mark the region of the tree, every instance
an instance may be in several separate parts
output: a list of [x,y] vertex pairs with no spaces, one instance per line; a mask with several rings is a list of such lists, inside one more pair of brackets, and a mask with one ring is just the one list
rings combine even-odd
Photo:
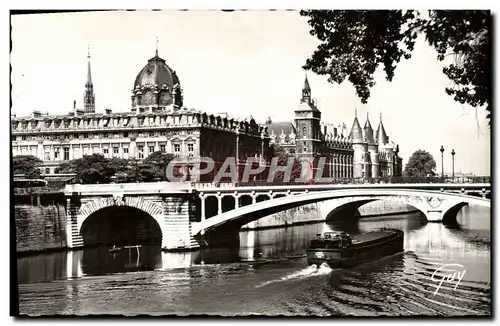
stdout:
[[424,150],[417,150],[412,154],[407,163],[403,175],[409,177],[422,177],[435,176],[436,163],[434,159],[431,154]]
[[60,173],[75,173],[77,182],[85,184],[107,183],[111,182],[111,178],[117,171],[118,162],[106,158],[100,154],[85,155],[81,158],[70,161],[70,162],[61,164],[57,171]]
[[173,154],[165,153],[160,151],[156,151],[149,155],[143,162],[144,175],[151,174],[155,178],[159,179],[163,181],[168,181],[166,175],[166,169],[168,165],[175,157]]
[[443,68],[443,73],[453,82],[453,87],[444,88],[446,93],[462,104],[466,103],[474,107],[485,105],[490,120],[491,108],[491,77],[489,30],[491,23],[491,12],[484,10],[429,10],[426,14],[411,10],[357,11],[308,10],[299,12],[302,16],[306,16],[311,27],[311,35],[316,36],[321,42],[313,54],[305,63],[304,69],[309,69],[320,75],[327,75],[329,83],[342,83],[347,78],[353,85],[362,103],[366,103],[370,95],[370,90],[375,84],[373,75],[378,67],[382,64],[388,81],[392,81],[397,63],[403,58],[410,59],[418,35],[424,35],[427,41],[437,52],[437,59],[442,61],[449,55],[453,55],[456,61]]
[[42,163],[42,161],[36,157],[31,155],[22,155],[18,156],[13,156],[13,171],[14,175],[19,174],[23,174],[25,178],[32,179],[40,178],[41,174],[39,167]]
[[[272,148],[273,157],[278,157],[278,166],[286,166],[289,158],[293,156],[294,160],[290,177],[290,182],[293,182],[301,176],[301,165],[300,161],[296,157],[296,156],[290,153],[280,146],[276,146],[278,147]],[[274,181],[283,182],[285,174],[282,170],[275,173]]]

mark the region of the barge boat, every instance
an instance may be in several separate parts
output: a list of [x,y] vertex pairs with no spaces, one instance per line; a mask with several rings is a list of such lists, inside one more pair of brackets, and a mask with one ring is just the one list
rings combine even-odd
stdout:
[[310,246],[307,250],[307,261],[309,265],[314,265],[319,266],[326,262],[332,268],[342,268],[351,267],[372,261],[404,251],[403,250],[404,231],[384,228],[377,231],[372,231],[361,235],[351,236],[344,232],[326,232],[318,236],[310,242]]

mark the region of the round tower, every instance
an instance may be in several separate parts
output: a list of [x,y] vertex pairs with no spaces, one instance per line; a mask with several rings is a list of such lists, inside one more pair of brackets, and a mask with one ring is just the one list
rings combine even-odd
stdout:
[[368,112],[366,120],[364,127],[365,136],[368,144],[367,145],[371,163],[367,170],[366,176],[374,178],[380,177],[379,161],[378,152],[378,145],[375,140],[374,135],[373,129],[369,120]]
[[363,135],[363,131],[361,127],[357,118],[357,111],[355,111],[355,116],[354,120],[349,137],[352,141],[352,146],[354,151],[353,160],[353,178],[360,178],[365,177],[366,173],[367,157],[367,143],[364,139]]

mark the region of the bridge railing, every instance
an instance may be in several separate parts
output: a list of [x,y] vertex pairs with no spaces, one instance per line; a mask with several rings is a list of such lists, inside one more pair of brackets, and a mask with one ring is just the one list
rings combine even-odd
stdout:
[[265,180],[259,180],[244,182],[236,182],[200,183],[193,183],[193,188],[212,188],[214,187],[223,188],[257,186],[282,185],[307,185],[346,184],[425,184],[441,184],[445,183],[454,184],[476,184],[480,183],[491,184],[491,177],[487,176],[476,176],[472,177],[390,177],[368,178],[341,178],[331,179],[327,181],[322,180],[318,181],[313,179],[305,181],[291,181],[287,182],[281,181],[275,181],[270,183]]

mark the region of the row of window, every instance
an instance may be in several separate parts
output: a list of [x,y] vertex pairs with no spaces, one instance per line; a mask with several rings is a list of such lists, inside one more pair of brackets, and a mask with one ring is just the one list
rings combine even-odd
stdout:
[[[50,140],[55,140],[59,139],[61,140],[84,139],[99,139],[116,138],[116,139],[129,137],[128,131],[123,133],[100,133],[92,134],[94,133],[74,134],[68,134],[56,136],[57,135],[45,135],[40,138]],[[146,137],[158,137],[161,135],[159,131],[155,132],[150,132],[138,133],[137,137],[141,138]],[[21,135],[17,136],[15,140],[20,141],[33,140],[37,140],[39,136],[31,136]],[[188,131],[188,134],[192,134],[192,131]]]
[[[54,160],[70,160],[70,147],[62,147],[62,158],[61,155],[61,148],[57,147],[53,148],[54,156]],[[120,152],[119,147],[117,146],[113,146],[110,148],[103,148],[102,151],[105,156],[109,155],[111,149],[113,153],[113,156],[117,156]],[[26,148],[22,149],[19,154],[27,154],[36,155],[37,150],[36,146],[32,146],[27,148],[29,153],[26,152]],[[45,146],[43,160],[51,160],[51,151],[49,146]],[[192,157],[194,150],[194,143],[187,143],[187,151],[189,152],[189,156]],[[181,144],[173,144],[173,150],[174,154],[181,154]],[[144,158],[144,145],[139,145],[137,146],[139,158]],[[162,152],[166,152],[166,144],[160,144],[158,149]],[[147,148],[149,153],[155,152],[155,146],[150,144]],[[84,147],[83,150],[84,155],[89,155],[91,150],[90,151],[90,147]],[[124,155],[129,153],[129,148],[124,147],[122,150]],[[96,152],[96,148],[95,146],[93,152]]]
[[[108,118],[91,120],[87,119],[81,119],[77,118],[71,121],[67,120],[43,121],[43,127],[47,129],[51,128],[57,129],[62,127],[65,128],[84,128],[91,127],[95,128],[104,127],[126,127],[134,124],[134,122],[130,123],[132,119],[128,117],[123,118],[119,117],[110,119]],[[148,125],[162,125],[172,123],[180,123],[184,117],[186,123],[192,123],[194,120],[192,116],[164,116],[156,117],[152,116],[150,117],[137,117],[136,122],[137,126],[144,126],[146,121]],[[18,128],[26,130],[28,128],[28,124],[31,124],[31,129],[39,128],[39,123],[42,121],[35,120],[28,122],[27,121],[21,122],[13,122],[12,125],[13,129],[18,129]]]

